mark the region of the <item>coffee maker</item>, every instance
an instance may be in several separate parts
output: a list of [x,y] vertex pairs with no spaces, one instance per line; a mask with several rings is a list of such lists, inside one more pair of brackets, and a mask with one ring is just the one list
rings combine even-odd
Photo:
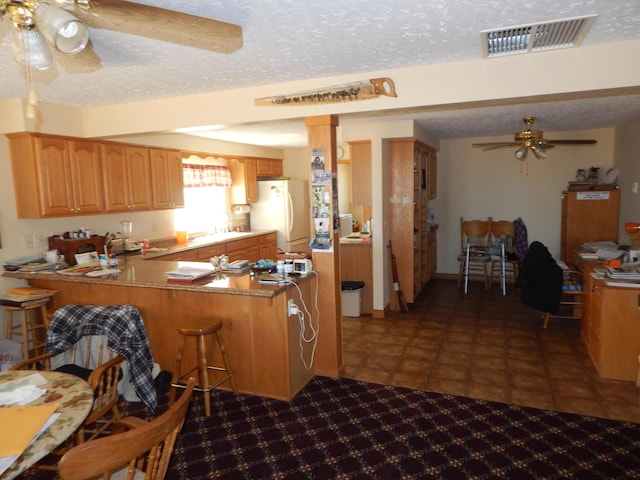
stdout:
[[125,251],[134,251],[141,250],[142,245],[135,241],[132,237],[132,221],[123,221],[121,222],[123,241]]

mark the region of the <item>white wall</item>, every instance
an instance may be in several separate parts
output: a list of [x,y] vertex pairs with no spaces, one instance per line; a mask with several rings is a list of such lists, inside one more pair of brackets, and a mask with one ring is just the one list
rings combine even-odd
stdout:
[[[618,181],[621,189],[621,203],[619,224],[621,241],[628,244],[628,236],[624,228],[624,223],[629,222],[640,222],[640,117],[639,118],[617,128],[615,136],[614,166],[620,170]],[[638,182],[638,189],[636,193],[633,192],[633,184]]]
[[[545,132],[546,137],[552,139],[595,139],[599,142],[593,146],[561,146],[548,150],[548,158],[539,160],[530,154],[527,165],[515,159],[513,147],[489,151],[470,147],[473,142],[511,141],[508,137],[467,138],[440,141],[441,149],[438,153],[438,197],[431,204],[435,209],[436,221],[439,225],[438,236],[438,273],[457,273],[457,257],[460,250],[460,217],[467,219],[483,219],[490,216],[497,220],[513,220],[521,216],[527,226],[529,243],[534,240],[544,243],[555,257],[560,255],[561,196],[570,181],[574,181],[576,169],[595,166],[607,169],[613,165],[614,147],[614,129],[600,129],[575,132]],[[523,167],[529,171],[521,173]]]

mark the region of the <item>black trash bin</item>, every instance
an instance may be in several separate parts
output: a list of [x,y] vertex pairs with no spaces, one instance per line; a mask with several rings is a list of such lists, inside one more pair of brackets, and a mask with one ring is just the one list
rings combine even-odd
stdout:
[[362,306],[362,296],[365,285],[365,282],[359,281],[342,281],[342,316],[355,317],[361,316]]

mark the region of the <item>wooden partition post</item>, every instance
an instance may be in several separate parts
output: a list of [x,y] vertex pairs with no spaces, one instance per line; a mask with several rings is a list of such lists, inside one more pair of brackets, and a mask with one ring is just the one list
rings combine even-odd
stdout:
[[311,203],[313,207],[311,230],[311,238],[317,240],[319,245],[326,247],[314,249],[312,255],[313,269],[317,272],[319,291],[318,306],[320,311],[319,320],[319,336],[315,360],[315,373],[322,376],[339,377],[344,371],[342,351],[341,314],[341,284],[340,279],[338,218],[337,181],[336,128],[338,124],[338,117],[331,115],[306,118],[305,122],[308,130],[309,158],[312,168],[311,191]]

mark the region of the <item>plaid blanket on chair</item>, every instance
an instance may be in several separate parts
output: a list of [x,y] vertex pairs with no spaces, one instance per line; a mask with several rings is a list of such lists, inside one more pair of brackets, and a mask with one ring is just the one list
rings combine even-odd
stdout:
[[137,308],[131,305],[98,306],[77,304],[62,307],[56,310],[51,320],[47,337],[46,348],[53,356],[62,353],[68,350],[84,336],[93,335],[107,335],[107,346],[127,359],[130,379],[137,395],[150,410],[155,411],[157,404],[157,397],[153,381],[152,371],[154,363],[149,342],[141,315]]

